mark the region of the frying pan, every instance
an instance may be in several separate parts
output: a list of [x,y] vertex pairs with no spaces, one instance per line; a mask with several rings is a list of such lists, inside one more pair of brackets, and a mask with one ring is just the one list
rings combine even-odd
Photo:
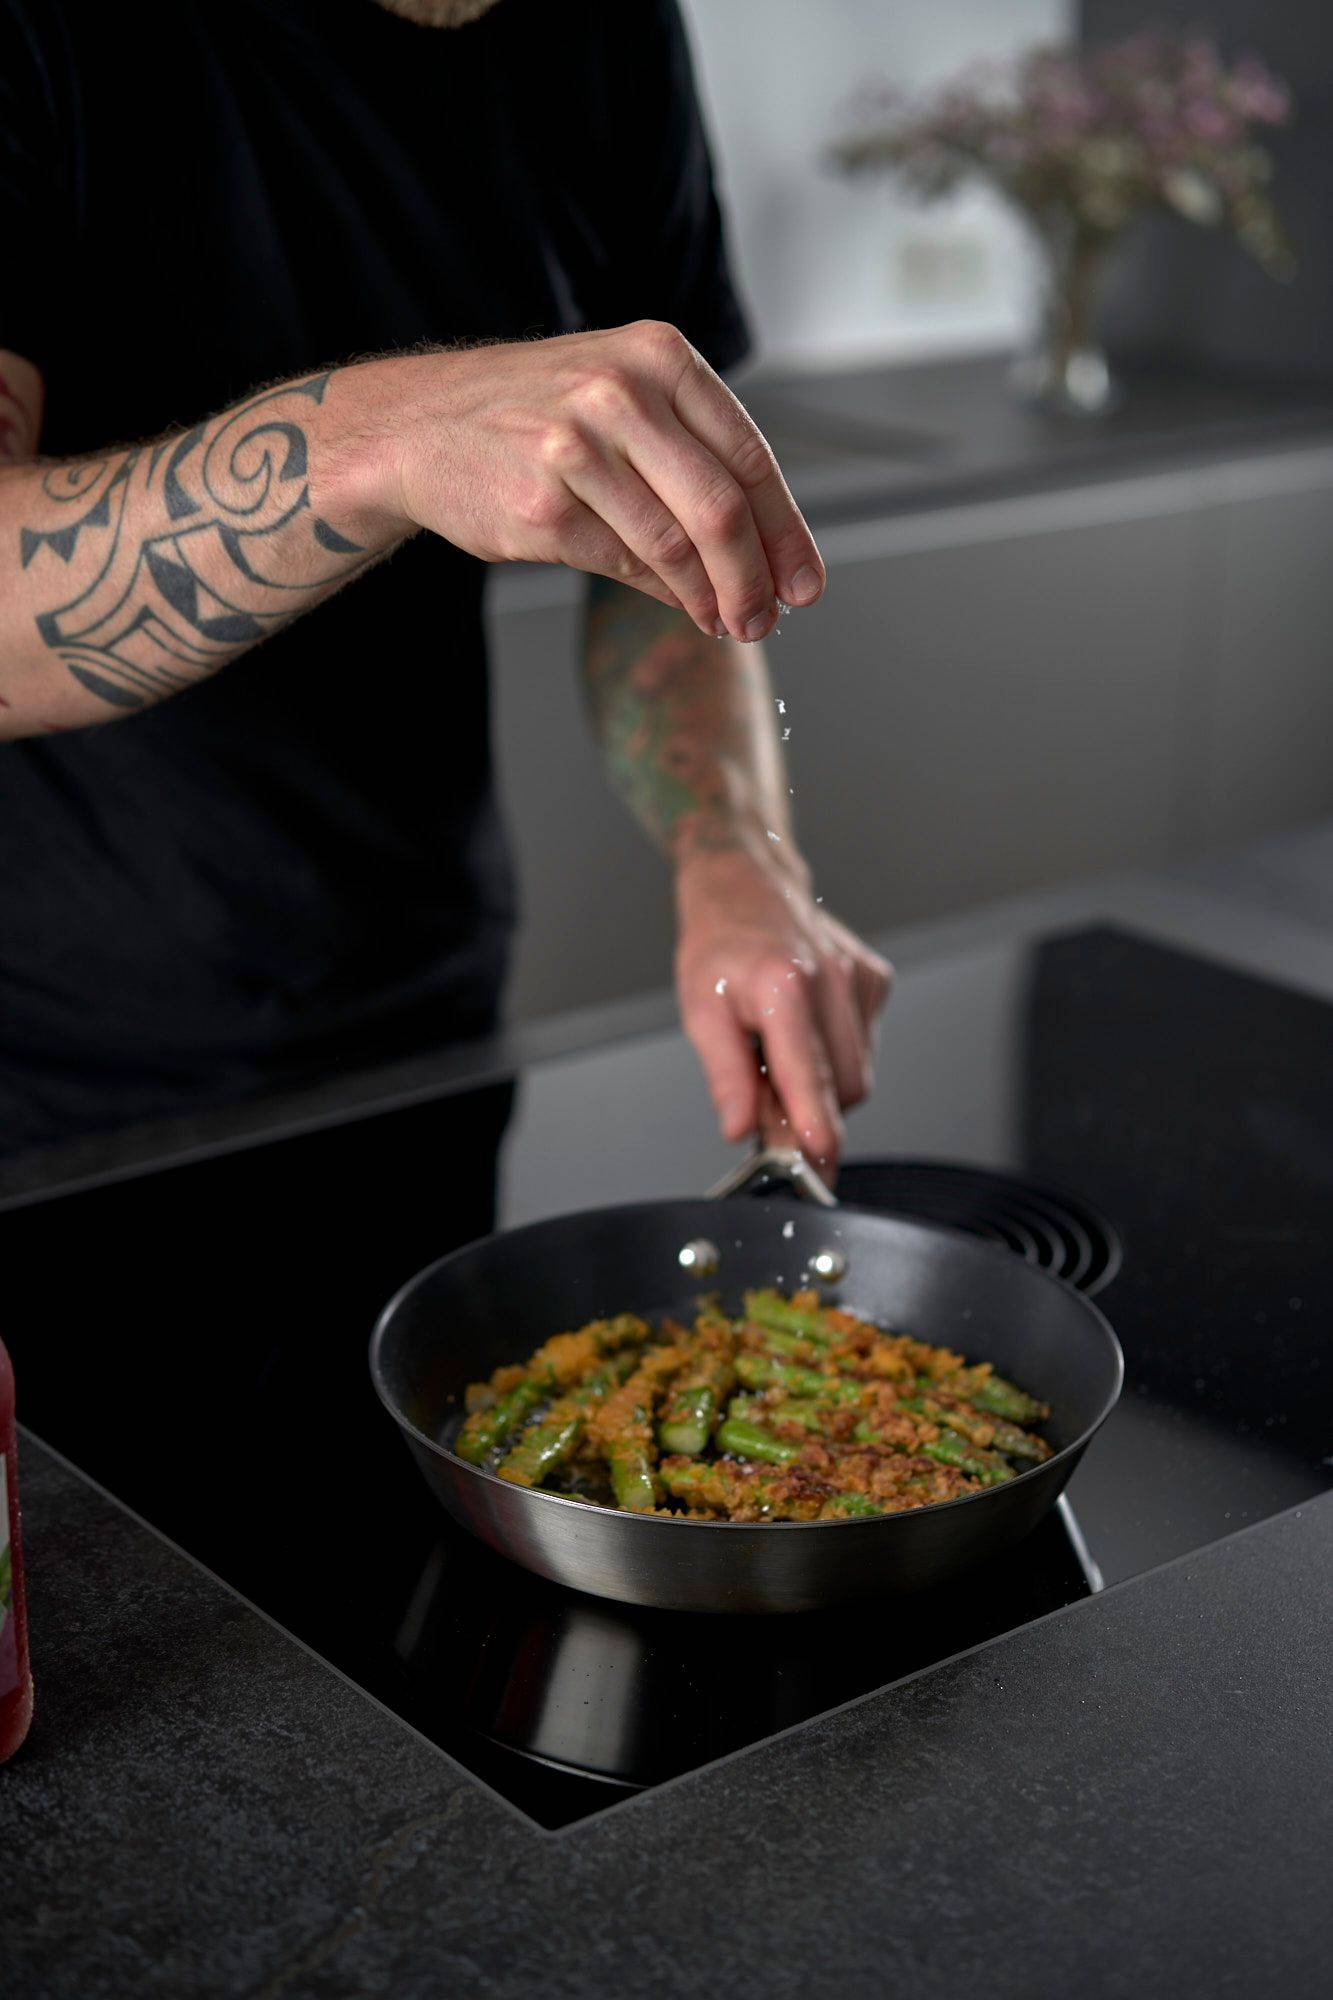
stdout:
[[[943,1227],[840,1208],[801,1155],[776,1149],[755,1156],[705,1197],[591,1210],[496,1234],[452,1252],[408,1281],[384,1309],[371,1338],[370,1363],[374,1385],[432,1490],[457,1521],[503,1555],[556,1582],[600,1597],[666,1608],[727,1612],[802,1611],[853,1598],[910,1591],[946,1581],[1023,1538],[1052,1507],[1120,1392],[1124,1364],[1118,1342],[1098,1308],[1062,1281],[997,1247]],[[551,1492],[516,1487],[452,1452],[466,1385],[527,1354],[552,1332],[622,1311],[688,1318],[701,1291],[717,1291],[732,1310],[748,1287],[813,1283],[825,1297],[886,1326],[990,1363],[1052,1406],[1046,1431],[1054,1456],[1012,1480],[961,1499],[894,1515],[814,1523],[731,1523],[626,1513]],[[760,1183],[779,1191],[732,1201]]]

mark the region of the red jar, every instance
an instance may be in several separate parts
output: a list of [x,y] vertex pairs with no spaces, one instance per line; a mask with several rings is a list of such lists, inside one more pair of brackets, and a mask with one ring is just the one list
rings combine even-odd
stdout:
[[28,1642],[18,1498],[14,1377],[7,1352],[0,1341],[0,1764],[13,1754],[24,1741],[32,1716],[33,1692],[28,1653]]

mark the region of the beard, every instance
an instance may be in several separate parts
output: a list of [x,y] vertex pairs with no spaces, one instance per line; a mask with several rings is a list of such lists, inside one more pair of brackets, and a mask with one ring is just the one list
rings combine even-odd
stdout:
[[378,4],[390,12],[428,27],[451,28],[461,27],[477,19],[497,4],[497,0],[376,0]]

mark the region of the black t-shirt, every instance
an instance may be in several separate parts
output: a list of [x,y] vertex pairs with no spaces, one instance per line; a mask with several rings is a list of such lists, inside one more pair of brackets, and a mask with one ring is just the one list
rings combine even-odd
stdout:
[[[0,342],[39,365],[48,384],[42,450],[73,455],[195,421],[266,381],[422,340],[546,335],[651,316],[674,321],[720,369],[745,351],[676,0],[503,0],[479,22],[451,32],[421,27],[364,0],[0,0]],[[0,746],[0,1151],[312,1075],[330,1065],[419,1051],[493,1021],[514,897],[492,790],[481,603],[484,566],[435,537],[423,537],[215,677],[156,707],[104,726]]]

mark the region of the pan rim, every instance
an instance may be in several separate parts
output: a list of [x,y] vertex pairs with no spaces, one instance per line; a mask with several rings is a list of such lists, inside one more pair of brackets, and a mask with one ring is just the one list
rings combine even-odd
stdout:
[[[400,1430],[454,1467],[505,1492],[645,1528],[668,1527],[762,1534],[766,1539],[781,1531],[872,1529],[927,1513],[935,1515],[1011,1492],[1023,1482],[1047,1476],[1064,1462],[1081,1454],[1118,1404],[1125,1381],[1125,1358],[1119,1338],[1096,1302],[1052,1272],[1023,1262],[1020,1267],[1030,1278],[1077,1298],[1106,1344],[1113,1366],[1114,1383],[1093,1420],[1072,1441],[1043,1462],[1017,1474],[1013,1480],[952,1499],[882,1515],[826,1521],[712,1521],[659,1513],[641,1514],[536,1487],[517,1487],[488,1469],[470,1463],[420,1429],[393,1404],[383,1377],[380,1352],[391,1319],[404,1297],[440,1269],[501,1238],[513,1241],[554,1224],[636,1217],[670,1208],[705,1203],[707,1197],[683,1197],[584,1209],[536,1220],[511,1230],[495,1230],[451,1250],[407,1278],[380,1311],[371,1334],[369,1356],[372,1384],[385,1410]],[[891,1216],[845,1204],[837,1211],[877,1225],[966,1244],[970,1251],[1010,1269],[1015,1266],[1014,1252],[960,1229],[907,1217]]]

